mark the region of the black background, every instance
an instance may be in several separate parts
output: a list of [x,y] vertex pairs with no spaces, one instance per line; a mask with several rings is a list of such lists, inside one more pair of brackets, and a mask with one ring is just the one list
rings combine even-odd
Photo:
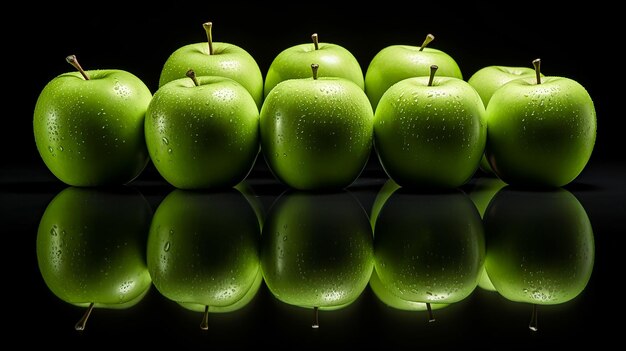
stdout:
[[[89,8],[82,4],[65,2],[53,8],[34,7],[3,11],[4,60],[7,73],[1,127],[3,164],[1,170],[3,235],[8,238],[13,257],[4,256],[9,282],[3,289],[10,294],[7,302],[10,313],[6,321],[15,327],[12,337],[30,343],[43,337],[63,343],[79,344],[128,342],[161,345],[168,343],[213,345],[220,344],[317,345],[324,348],[349,345],[409,346],[465,344],[489,349],[507,345],[529,345],[559,344],[574,340],[612,337],[614,326],[603,317],[617,308],[621,298],[611,280],[616,252],[623,229],[624,201],[624,159],[620,104],[624,77],[623,58],[611,48],[619,47],[617,11],[603,6],[555,7],[526,2],[513,9],[484,5],[466,5],[462,9],[447,2],[418,2],[409,6],[394,2],[353,5],[340,11],[336,2],[310,3],[305,6],[249,5],[243,3],[188,5],[178,0],[164,8],[155,3],[142,10],[128,9],[129,4],[118,2]],[[232,43],[243,47],[256,59],[264,75],[274,57],[287,46],[308,42],[311,34],[317,31],[321,41],[341,44],[356,56],[365,74],[368,63],[379,50],[393,44],[420,45],[427,32],[437,36],[431,46],[447,52],[457,61],[466,79],[482,67],[490,65],[531,66],[531,61],[540,56],[544,74],[571,77],[586,87],[594,101],[598,117],[598,136],[592,159],[580,178],[569,187],[588,211],[596,234],[596,264],[590,285],[581,298],[565,306],[556,306],[539,321],[547,326],[544,334],[531,335],[525,327],[530,313],[528,306],[508,303],[494,295],[479,290],[467,301],[442,312],[437,325],[426,324],[423,315],[391,312],[375,300],[369,288],[355,304],[333,318],[325,318],[321,330],[311,332],[309,311],[280,304],[264,287],[249,308],[235,314],[218,316],[209,334],[198,331],[199,316],[166,303],[154,290],[130,313],[100,310],[82,336],[70,328],[82,312],[51,295],[40,278],[34,260],[34,239],[38,221],[49,200],[65,187],[48,172],[36,151],[32,130],[32,114],[39,91],[55,76],[73,69],[63,59],[69,54],[76,54],[85,69],[114,68],[130,71],[143,80],[154,94],[163,62],[179,46],[206,40],[201,24],[212,20],[214,40]],[[136,181],[154,207],[170,189],[150,166]],[[364,203],[371,203],[380,181],[365,182],[354,189]],[[375,159],[371,161],[363,177],[382,175]],[[261,157],[251,176],[268,176]],[[273,199],[274,189],[263,198],[268,204]]]

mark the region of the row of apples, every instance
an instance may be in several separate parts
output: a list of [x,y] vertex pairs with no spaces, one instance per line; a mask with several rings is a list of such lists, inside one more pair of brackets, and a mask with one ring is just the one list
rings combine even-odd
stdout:
[[312,43],[289,47],[275,57],[264,79],[254,58],[240,46],[212,41],[212,23],[205,23],[207,42],[187,45],[175,51],[166,61],[160,76],[160,86],[153,96],[143,82],[129,72],[117,70],[84,71],[74,55],[67,59],[79,71],[55,77],[41,92],[34,113],[34,137],[42,159],[55,176],[67,184],[77,186],[95,186],[126,183],[138,177],[150,159],[166,181],[180,189],[212,189],[232,186],[246,179],[260,151],[276,178],[294,189],[317,191],[346,188],[358,178],[373,149],[390,178],[404,187],[456,188],[467,182],[480,166],[510,184],[558,187],[573,181],[590,160],[596,137],[596,117],[593,102],[583,86],[565,77],[544,77],[540,71],[540,60],[533,61],[534,68],[487,66],[465,81],[455,60],[446,53],[426,46],[435,38],[429,34],[420,46],[395,45],[384,48],[372,59],[364,76],[357,59],[341,45],[319,42],[317,34],[312,35]]

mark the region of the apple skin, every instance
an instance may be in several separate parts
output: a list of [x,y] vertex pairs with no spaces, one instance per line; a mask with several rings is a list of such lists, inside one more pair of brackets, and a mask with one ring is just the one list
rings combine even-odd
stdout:
[[95,308],[106,308],[119,309],[131,307],[140,301],[148,291],[151,285],[151,279],[145,262],[145,240],[152,214],[150,206],[140,193],[130,188],[116,187],[105,190],[99,189],[68,187],[57,194],[47,207],[39,223],[36,244],[39,269],[44,281],[53,294],[62,300],[80,307],[87,307],[93,302]]
[[[495,65],[481,68],[468,79],[468,83],[473,86],[480,96],[485,107],[487,107],[492,95],[498,88],[512,80],[520,78],[531,78],[536,76],[535,70],[527,67],[496,66]],[[489,174],[494,174],[494,173],[485,156],[481,160],[480,167],[483,171]]]
[[432,86],[428,86],[429,77],[416,77],[400,81],[387,90],[379,102],[374,119],[374,146],[384,170],[395,182],[404,187],[424,187],[455,188],[465,183],[475,174],[484,151],[487,133],[484,108],[478,94],[469,84],[459,79],[447,77],[435,77]]
[[[256,296],[263,282],[263,277],[261,269],[259,269],[250,287],[246,293],[237,301],[230,305],[226,306],[209,306],[208,311],[210,313],[227,313],[237,311],[247,306]],[[179,305],[189,310],[196,312],[204,312],[206,306],[196,303],[179,303]]]
[[229,78],[212,76],[210,77],[196,77],[201,86],[196,86],[190,78],[175,80],[161,87],[155,94],[148,108],[145,121],[145,138],[150,155],[156,168],[166,181],[178,188],[185,189],[220,188],[231,187],[242,181],[250,172],[259,153],[259,113],[254,101],[244,87]]
[[288,304],[308,308],[317,307],[321,310],[332,310],[342,308],[356,300],[367,286],[373,267],[372,233],[366,212],[352,195],[347,192],[317,194],[288,190],[273,205],[263,228],[261,261],[265,282],[272,294],[279,300]]
[[426,303],[450,304],[461,301],[471,294],[477,286],[485,256],[485,242],[482,223],[476,208],[466,195],[457,190],[443,193],[414,193],[402,188],[395,191],[389,198],[378,215],[374,232],[375,269],[381,282],[391,294],[403,300]]
[[320,64],[319,77],[337,77],[349,80],[359,86],[362,91],[364,88],[364,79],[362,70],[360,64],[350,51],[339,45],[328,43],[319,43],[319,49],[316,50],[313,43],[308,44],[301,44],[290,47],[284,50],[276,56],[270,65],[265,80],[264,92],[266,97],[277,84],[283,81],[290,79],[307,78],[311,76],[310,64],[315,63]]
[[572,79],[561,77],[543,77],[541,85],[533,78],[521,78],[507,83],[494,93],[486,110],[488,129],[488,140],[485,154],[494,172],[506,183],[519,186],[560,187],[572,182],[584,169],[591,156],[596,137],[596,114],[593,101],[584,87]]
[[178,303],[188,309],[201,312],[209,305],[209,312],[229,312],[242,307],[254,297],[260,285],[259,244],[260,229],[256,214],[244,196],[234,188],[221,192],[202,192],[177,189],[168,194],[158,207],[151,224],[147,248],[148,266],[154,285],[163,296]]
[[510,81],[520,78],[532,78],[536,77],[535,69],[524,67],[498,66],[492,66],[484,67],[477,71],[468,79],[468,83],[477,91],[481,98],[485,107],[488,106],[489,101],[496,90]]
[[556,189],[552,191],[535,191],[521,190],[508,186],[498,192],[487,209],[484,221],[487,238],[487,247],[486,270],[496,290],[504,297],[512,301],[544,305],[564,303],[576,297],[584,290],[592,274],[595,252],[593,230],[585,210],[575,196],[563,189]]
[[[408,300],[405,300],[395,295],[388,290],[380,280],[375,270],[374,269],[369,283],[370,287],[378,299],[386,305],[395,309],[410,311],[428,311],[427,304],[422,302],[416,302]],[[441,309],[450,305],[446,304],[431,304],[431,309],[434,310]]]
[[293,188],[304,190],[324,190],[345,188],[357,179],[369,159],[372,148],[373,121],[373,112],[365,94],[356,84],[345,79],[321,77],[317,79],[309,78],[287,80],[278,84],[267,97],[263,105],[260,118],[261,150],[270,169],[280,181]]
[[263,98],[263,76],[255,59],[244,49],[234,44],[219,42],[213,42],[213,54],[209,55],[207,42],[186,45],[174,51],[165,62],[160,77],[159,88],[167,83],[177,79],[185,78],[188,70],[193,69],[198,77],[203,76],[219,76],[234,79],[251,94],[259,110],[262,106]]
[[85,80],[79,72],[64,73],[51,80],[40,93],[34,110],[33,127],[36,145],[42,159],[50,171],[61,181],[72,186],[97,186],[125,184],[133,180],[143,171],[149,160],[144,138],[143,127],[145,113],[152,96],[151,92],[139,78],[125,70],[86,70],[91,79]]
[[365,91],[369,99],[374,110],[376,110],[379,101],[384,93],[394,84],[407,78],[424,76],[428,77],[430,74],[430,69],[431,65],[437,65],[439,68],[437,72],[438,76],[452,77],[462,79],[462,74],[458,65],[454,59],[446,53],[440,50],[427,47],[420,51],[420,47],[416,46],[402,45],[394,45],[384,48],[378,52],[370,62],[366,71],[365,78]]

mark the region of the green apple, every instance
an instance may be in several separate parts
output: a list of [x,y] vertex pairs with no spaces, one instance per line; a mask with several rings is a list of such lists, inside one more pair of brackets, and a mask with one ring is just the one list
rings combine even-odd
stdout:
[[583,86],[572,79],[561,77],[540,77],[540,62],[538,58],[533,63],[536,68],[536,78],[520,78],[504,85],[494,93],[487,107],[488,139],[486,155],[493,170],[503,181],[513,185],[560,187],[572,182],[585,167],[591,156],[596,137],[596,114],[593,101]]
[[292,188],[303,190],[339,189],[349,186],[360,174],[368,161],[372,149],[373,119],[373,112],[365,93],[355,83],[342,78],[317,76],[318,64],[312,64],[313,77],[287,80],[278,84],[267,97],[262,107],[260,117],[261,149],[269,167],[278,179]]
[[384,93],[394,84],[404,79],[414,77],[425,76],[429,76],[431,66],[436,64],[439,68],[439,74],[442,76],[452,77],[462,79],[462,74],[458,65],[454,59],[446,53],[440,50],[426,47],[434,38],[433,34],[428,34],[421,47],[405,45],[393,45],[384,48],[376,54],[370,62],[366,71],[365,78],[365,91],[369,99],[374,110],[376,110],[379,101]]
[[193,311],[204,312],[201,328],[208,329],[208,313],[230,312],[242,308],[249,303],[256,294],[262,282],[262,275],[259,262],[259,242],[260,228],[256,214],[244,196],[235,189],[229,189],[223,192],[195,192],[176,189],[167,195],[156,210],[150,229],[147,248],[148,266],[154,285],[162,295]]
[[405,187],[428,187],[453,188],[461,186],[473,176],[478,167],[485,148],[487,134],[484,108],[479,95],[466,81],[450,77],[434,77],[438,66],[432,65],[430,77],[417,77],[404,79],[390,87],[381,98],[374,117],[374,146],[385,172],[398,184]]
[[289,191],[280,196],[272,207],[263,228],[261,262],[265,282],[272,294],[279,300],[288,304],[313,309],[316,315],[314,329],[317,325],[317,310],[333,310],[345,307],[357,299],[367,286],[373,267],[372,232],[366,213],[356,199],[348,192],[328,193],[310,193]]
[[194,72],[189,70],[190,77],[172,81],[161,87],[155,94],[147,110],[145,122],[145,136],[148,150],[155,166],[164,179],[177,188],[189,189],[231,187],[242,181],[250,172],[259,153],[259,113],[254,101],[246,89],[232,79],[215,76],[195,77]]
[[295,45],[284,50],[276,56],[270,65],[265,80],[264,92],[266,97],[277,84],[288,79],[305,78],[311,77],[309,68],[311,63],[318,63],[322,67],[319,72],[319,77],[337,77],[344,78],[353,82],[363,90],[364,88],[364,79],[362,70],[360,64],[350,51],[340,45],[328,43],[319,42],[317,32],[311,36],[313,43]]
[[484,67],[477,71],[468,79],[468,83],[473,86],[480,96],[485,107],[488,106],[489,101],[496,90],[510,81],[520,78],[533,78],[537,75],[533,69],[526,67],[494,66],[496,65]]
[[46,284],[52,293],[64,301],[88,309],[76,326],[76,330],[83,330],[93,308],[103,308],[122,309],[131,307],[140,301],[148,291],[151,285],[151,280],[145,261],[145,240],[150,224],[152,211],[148,203],[140,193],[129,188],[111,188],[104,190],[68,187],[55,196],[46,209],[39,223],[36,244],[37,258],[40,272]]
[[[449,304],[458,302],[469,296],[477,286],[485,255],[485,246],[483,228],[479,214],[470,199],[463,193],[457,190],[443,193],[413,193],[401,187],[391,195],[381,210],[376,221],[374,232],[375,269],[382,286],[391,294],[402,300],[430,304]],[[431,310],[430,321],[434,320]]]
[[396,309],[408,311],[428,311],[428,309],[435,310],[447,307],[450,304],[429,304],[421,302],[417,302],[403,299],[395,295],[388,290],[380,280],[375,270],[374,269],[369,283],[370,287],[378,299],[386,305]]
[[[486,107],[494,92],[503,85],[512,80],[520,78],[530,78],[535,77],[535,72],[532,68],[524,67],[496,66],[487,66],[477,71],[469,78],[468,83],[474,87],[478,93],[480,95],[484,105]],[[480,166],[483,171],[489,174],[494,174],[485,156],[482,157]]]
[[[585,210],[575,196],[563,189],[557,189],[550,191],[537,191],[517,190],[508,186],[499,191],[491,202],[485,214],[484,222],[487,239],[487,254],[485,266],[491,280],[497,291],[504,297],[512,301],[541,305],[550,305],[564,303],[573,299],[583,291],[591,276],[594,260],[594,238],[591,224]],[[536,315],[532,318],[530,328],[536,331]]]
[[145,113],[152,96],[150,91],[140,79],[127,71],[110,69],[102,70],[84,71],[73,54],[65,59],[80,71],[64,73],[51,80],[40,93],[35,106],[33,124],[35,142],[40,155],[49,170],[61,181],[71,186],[90,186],[117,185],[130,182],[140,174],[147,164],[149,159],[144,140],[143,127]]
[[263,76],[257,62],[245,49],[233,44],[221,42],[212,42],[212,22],[203,23],[207,36],[207,42],[197,43],[186,45],[174,51],[165,62],[160,77],[159,88],[171,81],[185,77],[187,70],[193,68],[198,76],[220,76],[230,78],[241,84],[250,94],[256,103],[258,109],[260,109],[263,101]]

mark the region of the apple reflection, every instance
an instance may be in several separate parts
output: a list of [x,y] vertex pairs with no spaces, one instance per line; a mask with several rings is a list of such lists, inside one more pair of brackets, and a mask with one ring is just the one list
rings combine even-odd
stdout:
[[371,208],[370,217],[370,221],[373,231],[375,226],[376,220],[380,211],[388,199],[400,186],[391,179],[388,179],[377,193]]
[[[390,195],[377,216],[374,230],[375,264],[375,271],[380,284],[374,280],[371,284],[378,297],[385,303],[392,307],[401,306],[423,306],[410,303],[423,303],[429,312],[430,321],[434,320],[431,304],[449,304],[458,302],[468,297],[477,286],[485,256],[485,248],[483,228],[479,213],[470,199],[463,193],[457,190],[443,193],[413,193],[401,187]],[[386,292],[382,298],[380,291]],[[412,310],[424,310],[419,307]],[[390,298],[396,301],[390,303]]]
[[279,300],[288,304],[313,309],[314,313],[314,328],[318,327],[318,310],[333,310],[343,308],[357,299],[367,286],[373,267],[372,230],[366,213],[357,200],[348,192],[314,194],[289,190],[278,198],[272,207],[263,226],[261,263],[266,284],[273,295]]
[[[468,195],[480,213],[482,219],[489,203],[498,191],[507,185],[503,181],[495,177],[480,177],[473,180],[469,185],[467,192]],[[484,265],[480,277],[478,284],[479,287],[485,290],[495,292],[496,290],[491,281],[486,271]]]
[[421,302],[417,302],[403,299],[398,296],[393,294],[381,281],[376,271],[374,269],[369,283],[370,287],[376,296],[381,302],[390,307],[395,309],[407,311],[416,311],[420,312],[424,311],[440,309],[447,307],[450,304],[429,304]]
[[519,190],[508,186],[498,192],[487,208],[484,219],[487,241],[486,270],[496,290],[505,298],[512,301],[533,304],[533,313],[529,327],[533,330],[537,330],[536,306],[560,304],[572,300],[584,290],[591,276],[594,260],[594,238],[591,224],[585,210],[576,197],[566,190],[538,191]]
[[151,223],[147,250],[149,271],[155,286],[162,295],[188,309],[204,313],[200,327],[204,330],[208,329],[208,313],[218,313],[231,312],[242,308],[248,304],[257,293],[262,282],[262,275],[259,263],[259,248],[260,226],[255,212],[243,194],[235,189],[229,189],[222,192],[197,192],[177,189],[168,194],[158,207]]
[[137,303],[146,295],[151,285],[151,279],[145,262],[145,239],[150,225],[152,210],[143,196],[135,190],[125,187],[101,189],[69,187],[57,194],[47,207],[40,221],[37,236],[37,256],[40,273],[51,292],[64,301],[88,309],[74,328],[83,331],[93,308],[103,308],[122,309],[131,307]]

